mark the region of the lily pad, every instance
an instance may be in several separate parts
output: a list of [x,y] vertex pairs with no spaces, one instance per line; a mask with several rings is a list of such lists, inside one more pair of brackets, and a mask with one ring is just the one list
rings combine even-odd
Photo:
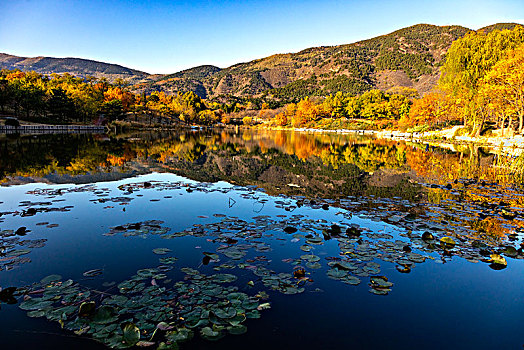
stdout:
[[204,339],[215,341],[221,338],[222,336],[221,332],[220,331],[216,331],[209,327],[205,327],[201,330],[201,334]]
[[45,300],[41,298],[32,298],[22,302],[19,306],[20,308],[24,310],[41,310],[53,305],[53,301],[47,300]]
[[245,334],[247,331],[247,327],[243,325],[238,325],[236,326],[228,327],[227,329],[230,334],[237,335]]
[[82,303],[79,308],[78,315],[80,317],[91,317],[95,312],[96,307],[96,303],[93,301],[88,301]]
[[227,318],[231,318],[235,316],[236,316],[237,312],[235,308],[231,307],[224,309],[218,309],[214,310],[215,315],[220,318],[226,319]]
[[154,250],[153,248],[153,253],[157,254],[158,255],[164,255],[169,253],[170,251],[171,253],[171,249],[167,248],[155,248]]
[[127,322],[121,325],[121,327],[123,332],[123,336],[122,339],[127,345],[132,346],[136,345],[139,342],[140,338],[140,330],[134,323],[130,322]]
[[116,316],[116,313],[114,308],[110,306],[100,306],[96,311],[92,319],[92,322],[98,324],[106,324],[114,322],[118,319],[118,316]]
[[505,258],[502,256],[498,254],[491,254],[490,257],[491,258],[490,261],[492,264],[503,266],[507,266],[507,262]]
[[454,247],[456,244],[454,240],[450,237],[445,236],[440,239],[440,241],[442,245],[443,246],[450,249]]
[[93,270],[89,270],[83,273],[83,276],[88,277],[94,277],[102,274],[103,272],[103,270],[101,269],[91,269]]

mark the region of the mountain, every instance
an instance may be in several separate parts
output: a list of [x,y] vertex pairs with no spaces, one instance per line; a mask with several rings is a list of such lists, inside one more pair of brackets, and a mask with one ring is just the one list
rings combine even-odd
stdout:
[[258,96],[268,95],[280,100],[294,100],[309,95],[323,95],[340,91],[359,93],[374,88],[386,89],[397,86],[413,87],[422,93],[428,91],[435,85],[439,75],[439,67],[448,49],[453,41],[465,35],[470,29],[458,26],[438,26],[426,24],[419,24],[382,36],[352,44],[310,48],[297,53],[279,54],[245,63],[241,63],[221,70],[211,66],[198,67],[175,74],[166,76],[156,81],[145,84],[143,88],[153,90],[176,91],[189,89],[204,97],[216,98],[222,95],[245,96],[249,95]]
[[495,30],[502,30],[507,29],[512,30],[516,25],[522,26],[522,24],[512,23],[497,23],[495,24],[483,27],[477,30],[477,32],[483,31],[487,33],[489,33]]
[[[351,44],[306,49],[297,53],[279,54],[222,69],[211,66],[198,67],[163,77],[154,82],[150,82],[140,87],[145,90],[161,90],[170,92],[191,90],[205,98],[220,98],[226,96],[252,96],[257,97],[266,96],[283,101],[295,101],[305,96],[322,95],[343,91],[355,94],[374,88],[385,90],[399,86],[413,88],[422,94],[431,90],[436,84],[440,75],[439,69],[452,42],[473,30],[459,26],[438,26],[427,24],[418,24],[385,35]],[[497,29],[510,29],[519,24],[509,23],[500,23],[479,29],[487,32]]]
[[94,76],[98,78],[106,78],[111,81],[119,78],[127,80],[132,83],[136,83],[148,81],[154,79],[158,79],[162,75],[153,75],[140,71],[113,64],[78,58],[63,58],[41,57],[21,57],[0,53],[0,69],[19,69],[22,71],[35,71],[42,74],[61,73],[69,73],[78,77]]
[[162,77],[155,82],[150,83],[140,84],[142,90],[160,90],[172,92],[181,91],[183,92],[192,91],[204,98],[208,98],[208,88],[204,82],[208,80],[213,76],[221,71],[221,69],[215,66],[209,65],[205,65],[192,68]]
[[[350,44],[309,48],[296,53],[278,54],[244,63],[240,63],[224,69],[209,65],[199,66],[169,75],[152,75],[117,65],[76,58],[51,58],[45,57],[27,58],[0,54],[0,68],[32,70],[42,73],[69,73],[81,76],[92,75],[109,79],[124,78],[135,84],[134,89],[138,92],[164,91],[170,93],[192,91],[204,98],[226,100],[235,97],[264,97],[283,102],[296,101],[305,96],[324,95],[341,91],[357,94],[373,88],[385,90],[397,87],[407,87],[416,89],[420,94],[430,91],[436,84],[440,75],[439,69],[452,42],[473,30],[459,26],[439,26],[427,24],[418,24],[378,37]],[[510,29],[521,24],[509,23],[497,23],[478,30],[488,32],[499,29]]]

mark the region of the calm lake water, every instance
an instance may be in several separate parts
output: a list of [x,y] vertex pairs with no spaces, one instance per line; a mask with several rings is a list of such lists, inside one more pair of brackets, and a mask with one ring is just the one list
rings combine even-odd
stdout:
[[0,136],[0,323],[3,349],[93,349],[143,347],[147,349],[265,349],[269,347],[295,349],[521,349],[524,345],[524,228],[522,180],[505,169],[508,160],[476,146],[438,146],[381,140],[354,135],[264,131],[190,132],[167,134],[87,135]]

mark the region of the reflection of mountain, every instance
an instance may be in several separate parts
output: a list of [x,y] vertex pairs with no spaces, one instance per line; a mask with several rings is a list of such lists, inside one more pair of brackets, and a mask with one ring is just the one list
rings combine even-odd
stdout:
[[13,178],[8,184],[12,185],[30,183],[35,182],[53,184],[85,184],[108,181],[115,181],[136,176],[147,172],[148,171],[141,172],[134,170],[127,172],[100,172],[75,175],[51,173],[42,177],[34,176]]
[[[241,151],[234,154],[226,150],[205,152],[196,162],[191,162],[177,158],[171,159],[164,164],[169,170],[186,177],[200,181],[208,182],[225,181],[241,185],[255,185],[264,189],[271,194],[301,195],[314,198],[339,198],[351,195],[356,196],[373,193],[386,195],[403,196],[407,195],[412,199],[418,192],[414,185],[409,183],[405,175],[397,177],[395,181],[391,181],[385,186],[375,186],[370,184],[370,175],[353,164],[344,164],[335,169],[332,165],[325,165],[319,158],[313,157],[303,162],[295,156],[279,152],[273,149],[263,154],[259,148],[251,152]],[[377,181],[376,175],[373,179]]]
[[402,196],[407,195],[411,198],[417,194],[412,185],[407,182],[406,171],[399,171],[392,182],[389,176],[388,185],[378,184],[380,171],[370,175],[368,171],[386,167],[401,168],[405,159],[400,149],[395,146],[374,143],[369,139],[340,140],[333,136],[292,133],[257,133],[250,132],[238,134],[178,134],[166,135],[144,134],[139,138],[123,139],[109,139],[94,135],[46,135],[38,138],[26,137],[4,140],[0,151],[3,161],[0,167],[5,182],[12,184],[37,181],[51,183],[82,183],[115,180],[153,171],[169,171],[195,180],[208,182],[225,181],[242,185],[257,185],[274,194],[282,193],[312,197],[333,198],[370,193],[378,193]]
[[0,182],[13,184],[36,181],[54,183],[81,183],[114,180],[155,171],[173,172],[192,179],[209,182],[225,181],[242,185],[258,185],[273,194],[290,194],[312,197],[334,198],[373,194],[383,197],[400,197],[412,200],[420,196],[420,190],[411,180],[443,184],[459,178],[500,179],[500,168],[491,167],[494,159],[475,148],[464,148],[462,153],[419,145],[413,145],[353,135],[328,134],[273,131],[244,131],[237,133],[192,132],[167,134],[149,133],[111,138],[99,135],[44,135],[37,137],[27,136],[15,138],[5,137],[0,139]]

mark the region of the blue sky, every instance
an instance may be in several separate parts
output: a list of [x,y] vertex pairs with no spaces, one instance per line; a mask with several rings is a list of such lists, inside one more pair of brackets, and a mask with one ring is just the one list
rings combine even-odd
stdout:
[[380,35],[417,23],[444,25],[456,24],[475,29],[498,22],[524,22],[524,0],[477,1],[445,0],[426,1],[396,0],[339,1],[331,0],[278,1],[266,0],[221,1],[143,1],[53,0],[47,1],[25,0],[0,0],[0,52],[23,56],[80,57],[115,63],[152,73],[170,73],[203,64],[211,64],[224,67],[277,53],[295,52],[309,47],[350,43]]

